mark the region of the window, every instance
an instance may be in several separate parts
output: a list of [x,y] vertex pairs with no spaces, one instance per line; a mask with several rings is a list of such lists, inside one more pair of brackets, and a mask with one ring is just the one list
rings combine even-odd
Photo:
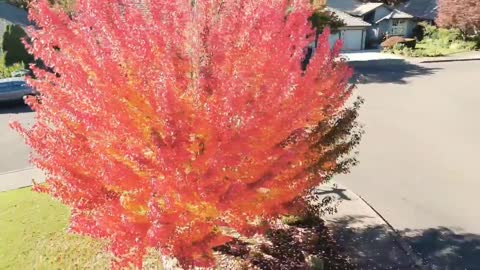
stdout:
[[398,20],[392,20],[391,33],[393,35],[399,35],[397,36],[405,35],[406,33],[406,27],[405,20],[400,20],[396,19]]
[[398,26],[404,23],[404,20],[392,20],[392,26]]

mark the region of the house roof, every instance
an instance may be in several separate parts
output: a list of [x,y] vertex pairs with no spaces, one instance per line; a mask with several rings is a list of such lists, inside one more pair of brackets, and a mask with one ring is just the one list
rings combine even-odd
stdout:
[[356,27],[367,27],[372,25],[364,21],[360,18],[353,16],[347,13],[332,7],[327,7],[327,10],[336,14],[340,20],[342,20],[345,24],[345,26]]
[[355,16],[362,16],[378,8],[379,7],[385,5],[382,3],[366,3],[362,5],[361,5],[350,11],[348,13]]
[[327,2],[327,6],[333,8],[346,12],[354,10],[364,4],[357,0],[328,0]]
[[409,0],[409,1],[405,3],[398,6],[398,9],[413,15],[414,16],[420,19],[431,20],[435,20],[437,16],[438,8],[438,4],[437,0]]
[[396,9],[393,9],[392,12],[375,22],[378,23],[384,20],[395,19],[412,19],[415,17],[409,14]]

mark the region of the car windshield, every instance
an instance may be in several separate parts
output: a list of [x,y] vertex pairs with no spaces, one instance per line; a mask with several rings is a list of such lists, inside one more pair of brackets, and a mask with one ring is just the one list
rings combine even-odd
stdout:
[[17,91],[22,89],[25,88],[25,82],[21,81],[12,81],[10,82],[0,82],[0,92],[6,92]]

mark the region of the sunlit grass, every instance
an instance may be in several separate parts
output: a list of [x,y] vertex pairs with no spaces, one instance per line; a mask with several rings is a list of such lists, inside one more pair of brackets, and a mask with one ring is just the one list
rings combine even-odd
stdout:
[[105,244],[87,237],[77,235],[67,232],[67,226],[70,213],[69,209],[45,195],[33,192],[28,188],[0,193],[0,269],[110,269],[110,257],[105,251]]

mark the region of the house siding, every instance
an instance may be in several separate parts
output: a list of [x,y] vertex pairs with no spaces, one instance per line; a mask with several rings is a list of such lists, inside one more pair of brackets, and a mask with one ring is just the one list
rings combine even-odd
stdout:
[[417,23],[412,19],[408,20],[407,22],[406,37],[409,37],[410,38],[414,36],[414,28],[416,27]]

